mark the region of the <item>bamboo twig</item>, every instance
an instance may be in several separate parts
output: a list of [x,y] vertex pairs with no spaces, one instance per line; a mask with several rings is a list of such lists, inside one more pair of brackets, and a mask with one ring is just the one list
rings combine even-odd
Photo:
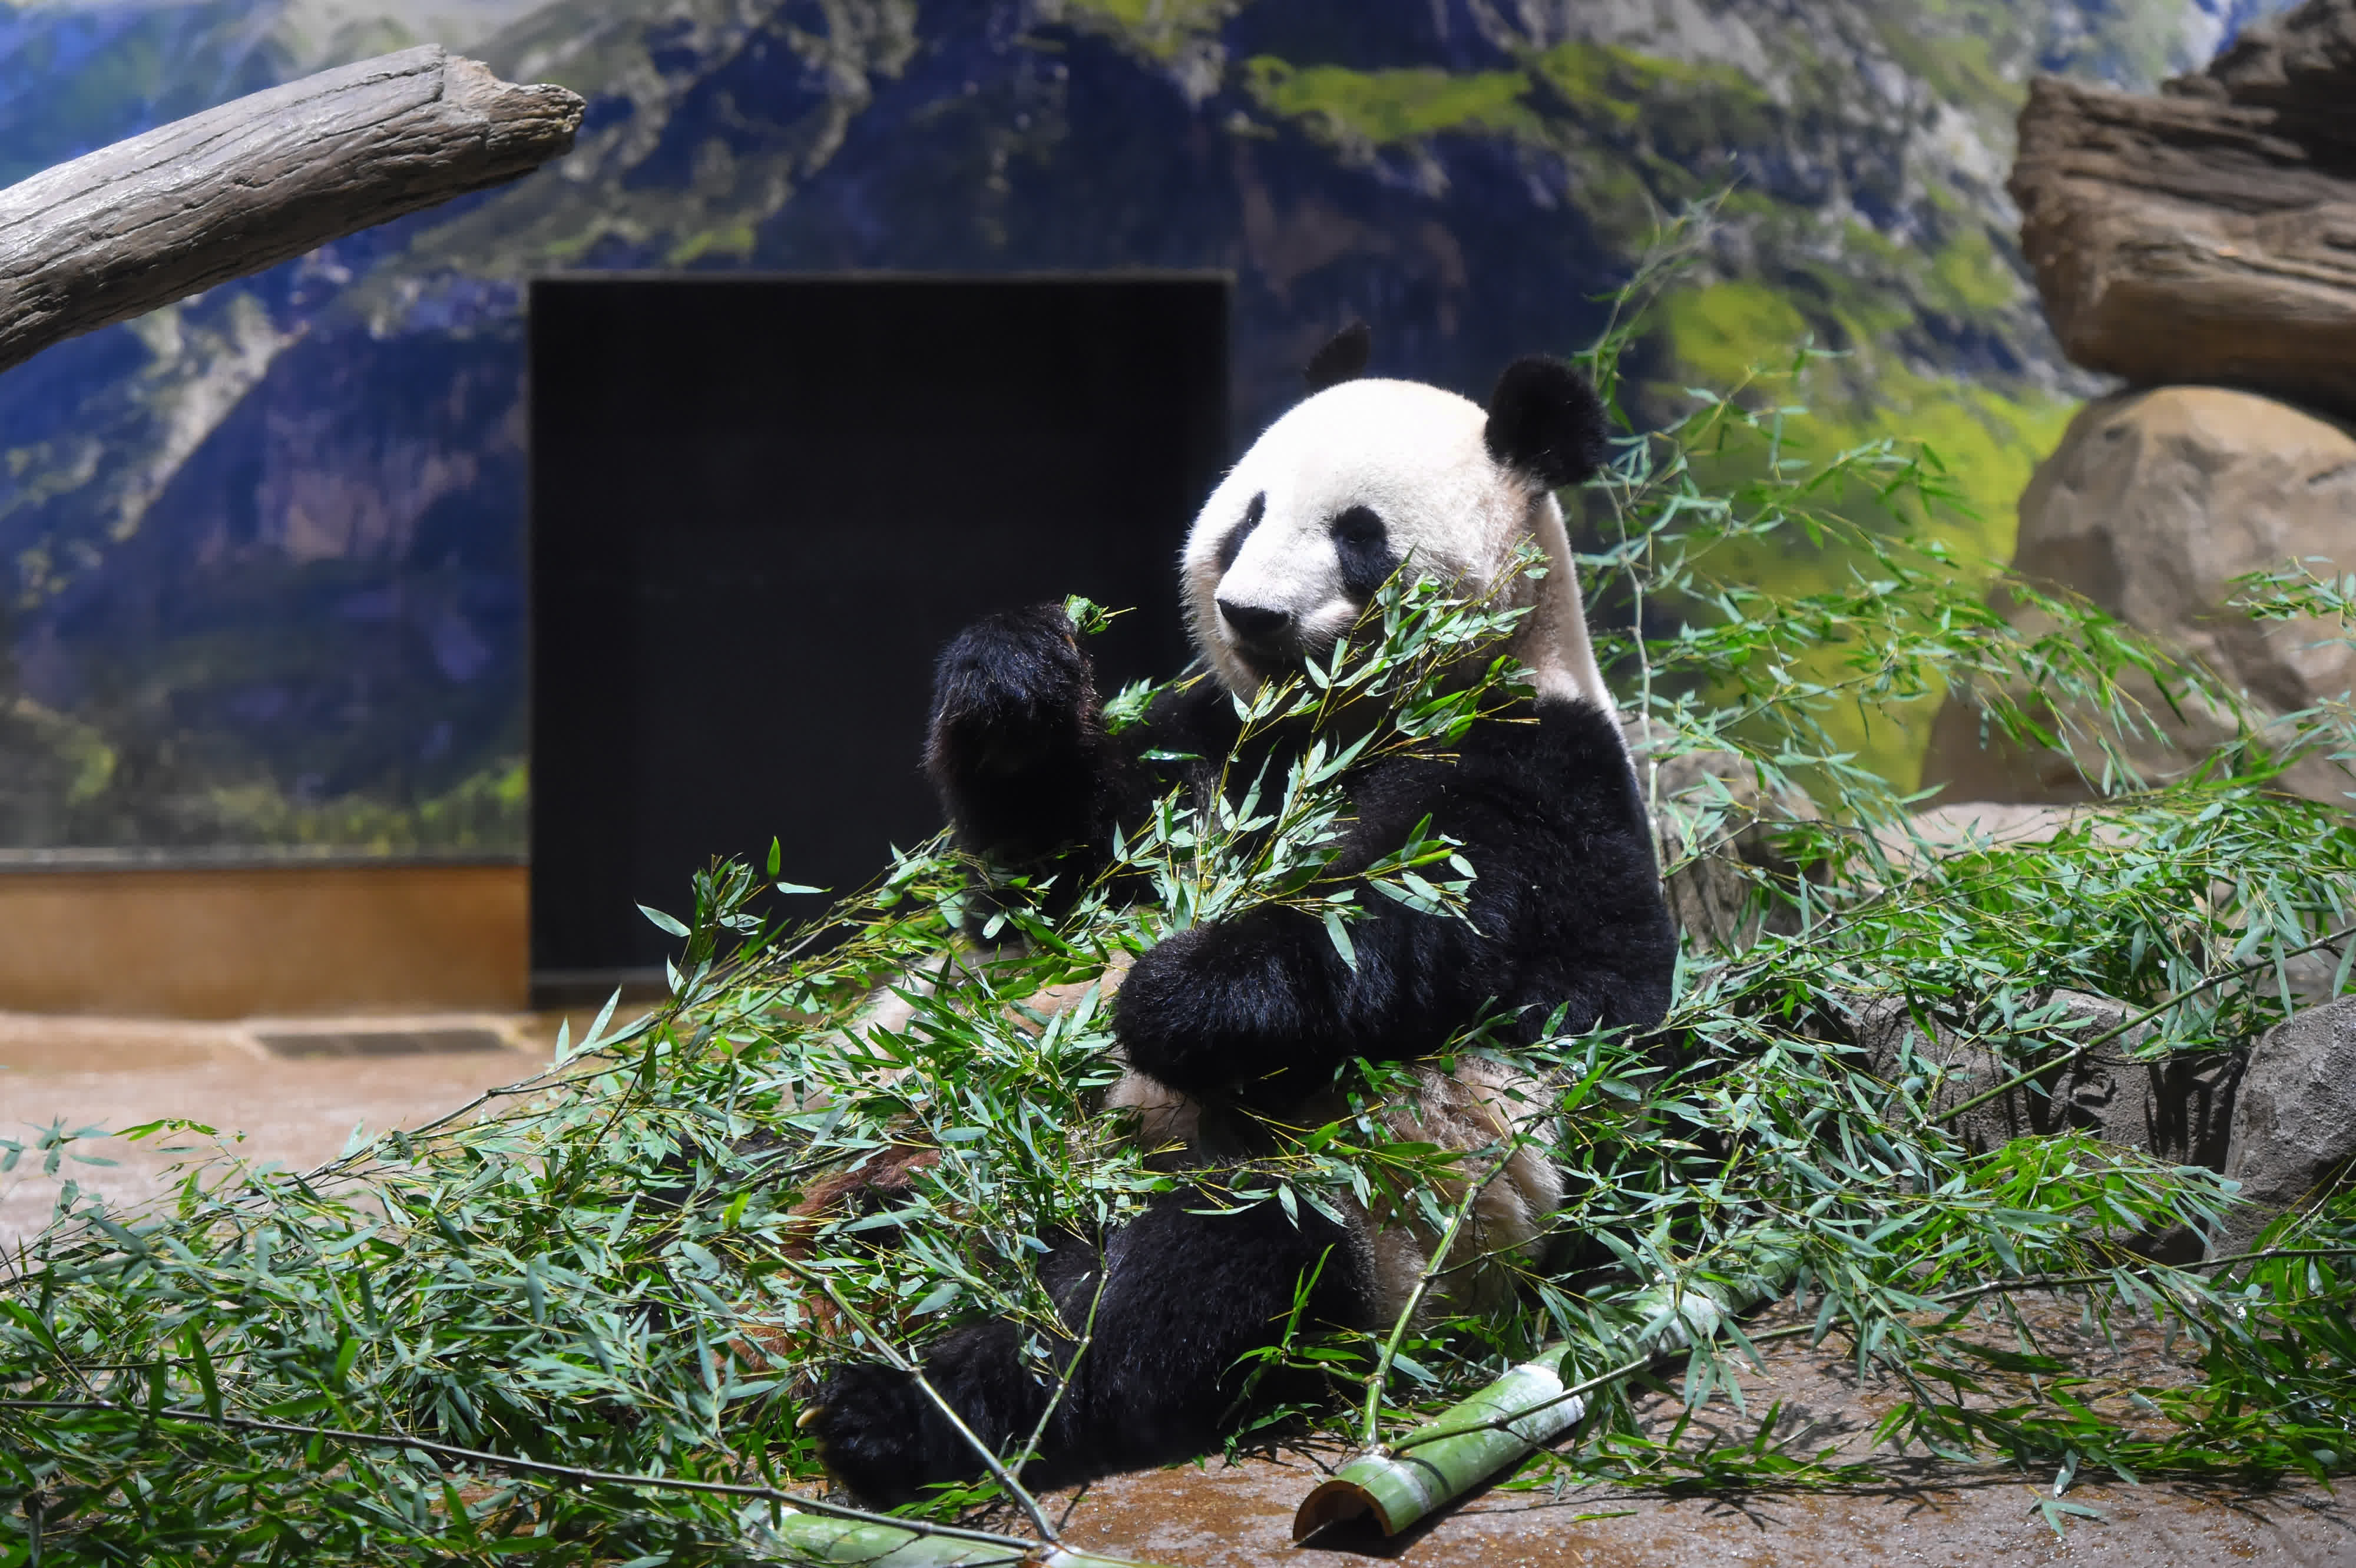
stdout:
[[[2123,1271],[2145,1278],[2160,1270],[2185,1273],[2205,1272],[2247,1262],[2301,1257],[2356,1257],[2356,1247],[2263,1249],[2184,1265],[2145,1264],[2096,1273],[2027,1276],[2016,1280],[1990,1282],[1921,1298],[1941,1305],[1954,1305],[1991,1294],[2110,1283]],[[1630,1376],[1684,1348],[1675,1346],[1611,1369],[1537,1403],[1489,1421],[1454,1427],[1421,1429],[1390,1446],[1393,1455],[1443,1438],[1490,1430],[1507,1430],[1514,1422]],[[1796,1325],[1748,1336],[1753,1344],[1774,1342],[1816,1332],[1814,1325]]]
[[[734,1497],[766,1501],[846,1520],[884,1525],[920,1534],[1011,1547],[1026,1552],[1038,1544],[1017,1536],[879,1514],[757,1484],[716,1482],[598,1470],[477,1450],[403,1433],[368,1433],[214,1413],[203,1408],[172,1406],[156,1412],[158,1418],[222,1428],[404,1450],[515,1473],[583,1484],[621,1486]],[[145,1408],[105,1400],[69,1401],[0,1399],[0,1410],[110,1412],[145,1416]]]
[[[1732,1281],[1723,1304],[1703,1290],[1685,1291],[1710,1305],[1712,1319],[1699,1323],[1672,1296],[1669,1314],[1638,1333],[1641,1337],[1683,1334],[1684,1343],[1659,1343],[1637,1356],[1568,1387],[1559,1383],[1559,1367],[1569,1347],[1559,1342],[1383,1452],[1361,1454],[1312,1490],[1295,1513],[1294,1536],[1297,1541],[1334,1522],[1371,1511],[1386,1534],[1395,1534],[1462,1495],[1463,1491],[1577,1425],[1588,1414],[1585,1395],[1652,1368],[1719,1329],[1741,1296],[1753,1303],[1777,1290],[1763,1274],[1749,1282]],[[2051,1274],[1979,1283],[1921,1300],[1951,1306],[1992,1294],[2115,1282],[2123,1272],[2149,1276],[2169,1267],[2152,1263],[2130,1270],[2076,1275]],[[2282,1257],[2356,1256],[2356,1247],[2266,1249],[2208,1261],[2196,1266],[2206,1271],[2248,1261]],[[1753,1345],[1820,1333],[1815,1325],[1800,1324],[1748,1337]],[[1555,1391],[1500,1411],[1500,1399],[1550,1381]]]
[[1434,1248],[1399,1314],[1372,1370],[1366,1378],[1363,1414],[1362,1445],[1369,1452],[1379,1451],[1380,1402],[1390,1370],[1406,1333],[1430,1286],[1442,1269],[1461,1229],[1479,1197],[1505,1169],[1513,1150],[1500,1155],[1489,1172],[1469,1186]]
[[1082,1360],[1092,1344],[1097,1312],[1108,1280],[1109,1267],[1099,1250],[1097,1285],[1084,1326],[1082,1334],[1020,1454],[1020,1458],[1026,1461],[1036,1455],[1048,1423],[1066,1394]]

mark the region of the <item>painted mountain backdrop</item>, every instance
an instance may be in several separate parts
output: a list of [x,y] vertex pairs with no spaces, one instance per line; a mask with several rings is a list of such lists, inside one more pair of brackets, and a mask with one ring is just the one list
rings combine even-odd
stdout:
[[1988,511],[1985,553],[2007,548],[2012,498],[2083,388],[2058,358],[2024,278],[2004,193],[2013,113],[2033,70],[2063,70],[2138,86],[2206,58],[2244,17],[2233,0],[58,0],[0,10],[0,183],[269,82],[421,40],[462,48],[511,80],[562,81],[591,101],[576,152],[519,185],[355,237],[253,279],[56,349],[0,378],[0,847],[322,844],[389,852],[519,853],[524,839],[522,281],[562,268],[1031,269],[1215,265],[1238,276],[1235,409],[1240,434],[1286,402],[1305,353],[1354,315],[1375,326],[1379,369],[1478,392],[1514,353],[1583,346],[1661,211],[1730,185],[1703,265],[1664,303],[1646,364],[1665,388],[1788,353],[1804,336],[1851,352],[1817,387],[1828,428],[1930,436]]

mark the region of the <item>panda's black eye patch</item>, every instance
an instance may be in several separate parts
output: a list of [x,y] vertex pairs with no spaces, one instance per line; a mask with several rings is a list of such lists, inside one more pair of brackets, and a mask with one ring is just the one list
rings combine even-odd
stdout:
[[1241,521],[1221,542],[1216,555],[1217,567],[1223,575],[1232,566],[1245,542],[1264,518],[1267,496],[1262,492],[1253,496]]
[[1351,507],[1333,518],[1328,530],[1336,550],[1343,589],[1351,597],[1364,603],[1398,569],[1399,558],[1390,545],[1386,526],[1380,515],[1366,506]]

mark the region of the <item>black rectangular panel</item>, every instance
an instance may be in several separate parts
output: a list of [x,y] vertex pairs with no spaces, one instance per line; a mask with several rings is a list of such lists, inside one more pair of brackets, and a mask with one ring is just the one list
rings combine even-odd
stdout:
[[1186,656],[1174,567],[1186,526],[1226,458],[1229,283],[1213,274],[1017,278],[640,276],[535,279],[530,295],[532,614],[532,952],[535,973],[620,971],[655,965],[676,946],[637,913],[639,903],[684,914],[691,874],[716,854],[762,858],[773,834],[783,843],[786,878],[849,891],[940,824],[918,763],[933,655],[962,625],[986,611],[1079,595],[1133,610],[1094,645],[1102,685],[1174,671]]

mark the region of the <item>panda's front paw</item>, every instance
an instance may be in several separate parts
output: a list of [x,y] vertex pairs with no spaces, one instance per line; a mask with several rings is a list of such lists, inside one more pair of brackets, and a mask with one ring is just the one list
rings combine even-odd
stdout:
[[1048,605],[995,614],[970,625],[944,649],[936,663],[927,757],[937,771],[1004,773],[1019,770],[1042,749],[1081,746],[1095,726],[1097,705],[1090,664],[1062,607]]
[[910,1375],[891,1367],[858,1363],[837,1369],[823,1384],[809,1424],[829,1473],[868,1507],[888,1509],[916,1498],[926,1487],[962,1478],[971,1466],[969,1452]]
[[1116,996],[1114,1024],[1130,1068],[1175,1090],[1199,1098],[1233,1099],[1248,1104],[1284,1098],[1292,1090],[1301,1047],[1322,1033],[1308,1014],[1290,943],[1262,940],[1267,933],[1212,924],[1172,934],[1137,959]]
[[[917,1498],[930,1485],[973,1480],[986,1470],[973,1445],[909,1374],[870,1362],[847,1366],[832,1374],[820,1390],[811,1426],[830,1473],[871,1506],[890,1507]],[[1024,1366],[1021,1353],[1023,1336],[1013,1323],[991,1318],[953,1329],[932,1347],[922,1363],[926,1379],[979,1441],[1001,1456],[1037,1425],[1047,1399],[1047,1385]]]

